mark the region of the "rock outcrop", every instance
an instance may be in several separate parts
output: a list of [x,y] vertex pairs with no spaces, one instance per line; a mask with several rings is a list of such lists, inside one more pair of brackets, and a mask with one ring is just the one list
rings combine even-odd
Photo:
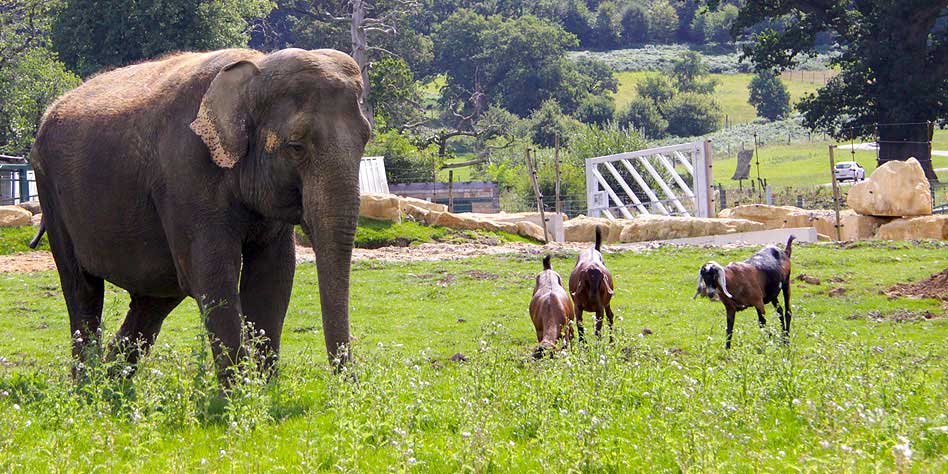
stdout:
[[12,227],[27,226],[31,225],[32,212],[17,206],[0,206],[0,227]]
[[875,170],[867,180],[854,184],[848,193],[847,204],[859,214],[870,216],[895,217],[910,216],[923,216],[932,214],[932,199],[929,183],[919,162],[913,157],[905,161],[890,161]]
[[948,215],[933,215],[910,218],[896,219],[879,227],[875,237],[884,240],[902,240],[935,239],[944,240],[948,239]]

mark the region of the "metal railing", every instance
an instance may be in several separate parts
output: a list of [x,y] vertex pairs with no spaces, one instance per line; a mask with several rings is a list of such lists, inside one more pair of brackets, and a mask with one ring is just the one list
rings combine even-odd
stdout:
[[6,163],[0,162],[0,205],[11,205],[29,201],[38,197],[36,189],[35,179],[31,165],[28,163]]

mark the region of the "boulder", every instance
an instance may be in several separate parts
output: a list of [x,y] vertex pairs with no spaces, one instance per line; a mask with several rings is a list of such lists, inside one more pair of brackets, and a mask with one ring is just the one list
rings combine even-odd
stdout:
[[444,212],[448,211],[448,207],[444,204],[440,204],[416,198],[409,197],[397,196],[400,199],[402,206],[409,205],[430,211],[435,211]]
[[28,211],[33,215],[41,214],[42,212],[41,206],[39,200],[31,200],[33,201],[23,202],[16,205]]
[[597,226],[602,226],[603,237],[608,240],[608,236],[611,232],[612,222],[604,218],[593,218],[582,215],[577,216],[577,217],[564,222],[564,234],[566,242],[591,242],[595,241],[595,230]]
[[39,227],[42,222],[42,214],[40,213],[38,214],[34,214],[31,219],[31,224],[35,227]]
[[380,220],[396,222],[401,222],[401,202],[399,197],[394,195],[389,195],[371,194],[367,193],[360,196],[360,206],[359,215],[363,217]]
[[653,215],[648,215],[625,221],[620,237],[621,242],[634,242],[672,239],[764,230],[765,226],[758,222],[742,219],[699,218],[691,217],[677,217]]
[[516,222],[517,228],[517,234],[534,239],[541,242],[545,241],[545,235],[542,227],[532,222],[524,221]]
[[841,240],[847,241],[856,240],[865,240],[874,238],[881,226],[891,221],[892,218],[859,215],[852,211],[841,213],[840,220],[842,225],[841,230]]
[[879,227],[878,231],[875,237],[882,240],[906,240],[929,239],[948,240],[948,215],[941,214],[921,217],[905,218],[896,219]]
[[932,215],[932,197],[928,181],[921,166],[914,157],[904,161],[889,161],[875,170],[867,180],[854,184],[848,192],[847,204],[858,213],[863,215],[895,217]]
[[[805,227],[815,227],[819,235],[836,236],[835,226],[836,222],[835,211],[826,209],[808,210],[792,206],[771,206],[760,204],[738,206],[723,210],[718,214],[718,218],[735,218],[751,220],[764,224],[765,229],[771,229]],[[855,211],[847,210],[840,213],[841,222],[847,216],[856,216]]]
[[436,211],[432,211],[426,208],[419,207],[412,204],[405,202],[401,202],[401,210],[402,214],[417,222],[425,222],[428,215],[432,212],[438,212]]
[[27,210],[17,206],[0,206],[0,227],[12,227],[27,226],[31,225],[32,213]]

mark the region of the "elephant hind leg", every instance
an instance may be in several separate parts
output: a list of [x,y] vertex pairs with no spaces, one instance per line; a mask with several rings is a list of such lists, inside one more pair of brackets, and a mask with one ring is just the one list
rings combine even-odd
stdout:
[[106,360],[112,362],[122,359],[129,364],[128,368],[115,366],[113,372],[117,369],[122,372],[113,374],[129,376],[133,374],[137,363],[141,356],[146,355],[156,339],[165,318],[182,301],[184,297],[156,297],[132,295],[128,313],[122,325],[109,345]]

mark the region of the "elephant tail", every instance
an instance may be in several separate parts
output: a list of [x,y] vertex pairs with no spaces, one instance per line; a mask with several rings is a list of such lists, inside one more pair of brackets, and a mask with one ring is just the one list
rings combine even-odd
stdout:
[[30,242],[29,247],[34,250],[38,245],[41,239],[46,231],[45,220],[45,216],[41,221],[38,229],[36,234]]

